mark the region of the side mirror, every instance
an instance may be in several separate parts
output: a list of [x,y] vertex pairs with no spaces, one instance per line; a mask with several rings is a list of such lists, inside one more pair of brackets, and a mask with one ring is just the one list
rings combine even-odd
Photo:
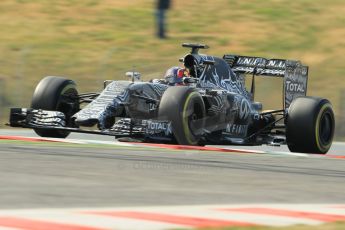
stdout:
[[132,80],[133,83],[135,80],[140,80],[141,78],[141,74],[138,72],[130,71],[132,72],[126,72],[126,77],[131,78]]

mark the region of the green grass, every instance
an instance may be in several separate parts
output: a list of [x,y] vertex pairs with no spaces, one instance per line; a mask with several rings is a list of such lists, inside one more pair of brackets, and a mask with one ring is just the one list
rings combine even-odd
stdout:
[[[2,107],[19,106],[28,106],[35,86],[40,79],[47,75],[61,75],[76,80],[80,92],[100,90],[103,79],[124,79],[124,73],[134,68],[143,73],[146,79],[162,76],[167,68],[179,64],[178,59],[187,51],[179,45],[184,42],[200,42],[208,44],[211,48],[207,53],[220,56],[226,53],[234,53],[279,58],[299,59],[310,66],[309,94],[328,98],[332,101],[336,114],[340,114],[340,92],[345,90],[344,76],[345,50],[345,8],[342,0],[329,0],[326,5],[323,0],[301,0],[297,1],[281,0],[270,0],[266,1],[250,0],[246,1],[224,0],[204,1],[192,0],[188,1],[174,0],[173,6],[168,15],[168,40],[155,39],[154,0],[133,0],[129,1],[111,0],[64,0],[52,3],[44,0],[3,0],[0,5],[0,80],[0,97],[4,98]],[[270,109],[281,105],[280,82],[270,83],[266,80],[258,81],[257,100],[264,100]],[[8,111],[2,109],[2,120]],[[269,99],[267,99],[267,90],[272,90]]]
[[235,227],[215,228],[200,228],[200,230],[343,230],[345,227],[345,223],[343,222],[336,222],[332,223],[328,223],[319,225],[299,225],[283,227],[272,227],[262,226],[244,227]]

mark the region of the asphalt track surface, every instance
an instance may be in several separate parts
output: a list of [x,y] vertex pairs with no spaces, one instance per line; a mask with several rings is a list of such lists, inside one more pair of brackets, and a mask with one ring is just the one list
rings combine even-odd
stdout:
[[[119,207],[165,205],[224,204],[265,203],[330,203],[341,204],[345,202],[345,159],[263,154],[247,154],[241,153],[159,149],[155,148],[94,145],[63,144],[59,143],[35,143],[0,141],[0,209],[78,207]],[[0,135],[36,136],[30,131],[10,130],[1,130]],[[71,138],[85,139],[114,140],[110,137],[73,134]],[[345,155],[345,145],[341,143],[336,143],[330,153],[336,155]],[[272,147],[273,151],[287,151],[284,147]],[[268,147],[251,147],[255,149],[260,149]]]

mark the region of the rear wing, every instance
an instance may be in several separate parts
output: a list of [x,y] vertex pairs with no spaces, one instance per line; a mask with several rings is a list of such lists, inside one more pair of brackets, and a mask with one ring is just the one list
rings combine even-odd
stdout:
[[293,99],[298,98],[296,97],[306,96],[307,91],[308,71],[308,66],[303,65],[300,61],[280,59],[268,59],[260,57],[243,56],[235,55],[224,55],[223,58],[234,72],[240,74],[250,74],[262,76],[279,77],[283,77],[284,79],[283,89],[284,99],[283,103],[284,109],[287,109],[290,105]]

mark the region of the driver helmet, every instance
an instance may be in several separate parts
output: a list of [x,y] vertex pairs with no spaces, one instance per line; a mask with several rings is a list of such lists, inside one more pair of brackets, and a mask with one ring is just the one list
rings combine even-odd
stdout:
[[170,67],[166,72],[164,76],[165,79],[169,85],[182,85],[183,83],[183,78],[188,76],[187,70],[183,68],[179,67]]

